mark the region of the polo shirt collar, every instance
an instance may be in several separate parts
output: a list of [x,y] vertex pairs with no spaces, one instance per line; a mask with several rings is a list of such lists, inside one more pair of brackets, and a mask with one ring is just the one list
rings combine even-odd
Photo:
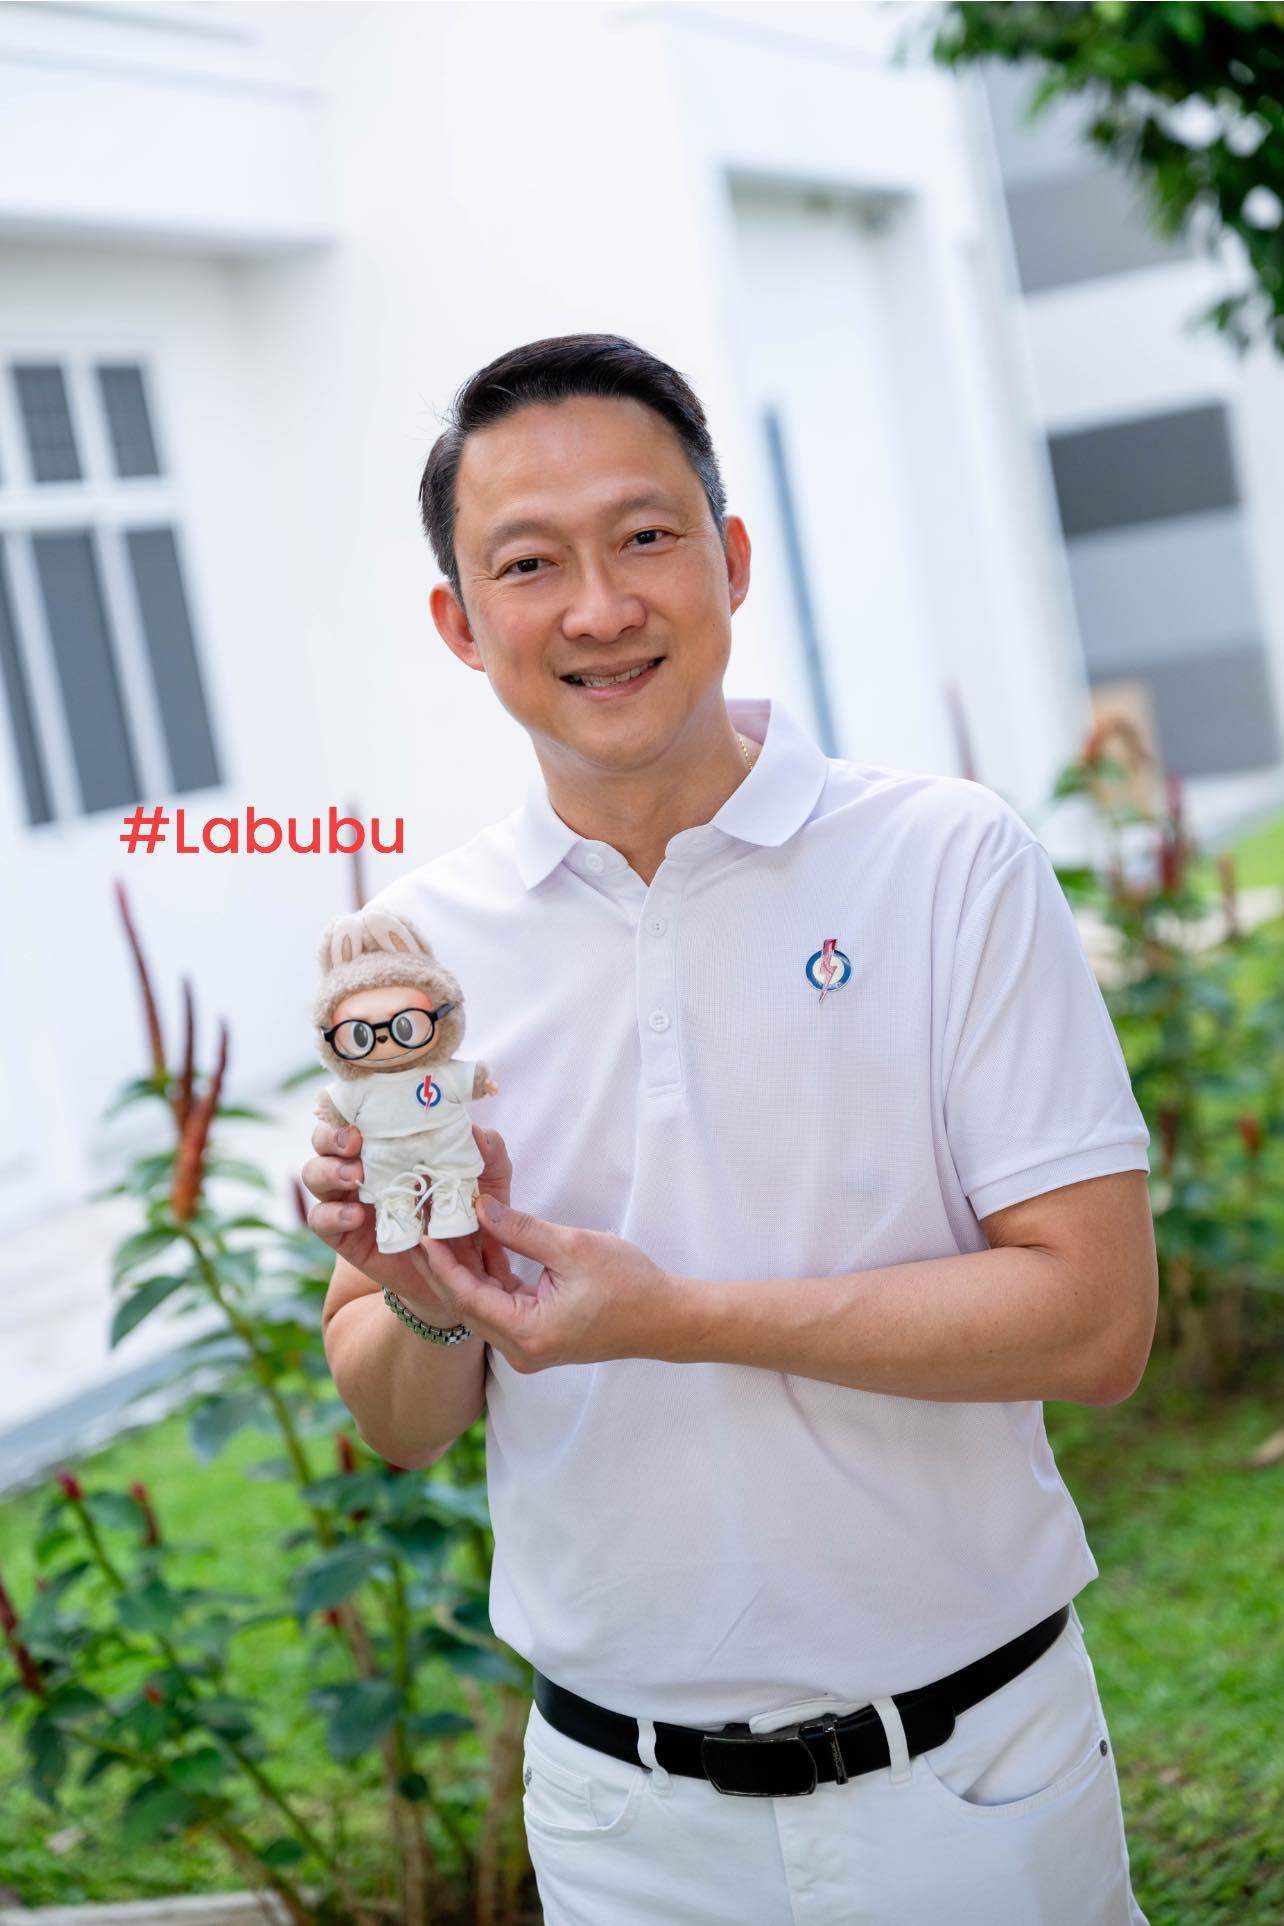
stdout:
[[[786,842],[809,818],[821,794],[828,771],[828,757],[776,698],[728,699],[726,706],[734,726],[745,736],[762,744],[760,753],[747,775],[710,820],[714,827],[742,841],[773,848]],[[582,838],[559,817],[551,805],[542,773],[537,769],[514,819],[515,857],[522,883],[529,891],[544,880]]]

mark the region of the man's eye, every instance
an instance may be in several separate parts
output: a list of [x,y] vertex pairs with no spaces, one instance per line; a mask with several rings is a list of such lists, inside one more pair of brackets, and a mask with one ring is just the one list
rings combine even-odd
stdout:
[[501,579],[514,569],[525,569],[527,564],[537,564],[541,558],[520,558],[504,568],[501,572]]
[[633,540],[639,540],[644,536],[662,536],[669,532],[661,529],[649,529],[640,531],[631,538]]

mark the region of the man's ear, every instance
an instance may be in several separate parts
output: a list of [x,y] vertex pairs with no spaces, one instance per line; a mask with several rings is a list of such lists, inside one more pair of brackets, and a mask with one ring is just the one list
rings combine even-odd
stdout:
[[731,516],[726,519],[724,548],[727,564],[730,613],[734,614],[749,592],[751,548],[747,527],[740,516]]
[[453,654],[467,666],[484,673],[485,668],[462,603],[447,582],[435,584],[429,598],[430,610],[439,633]]

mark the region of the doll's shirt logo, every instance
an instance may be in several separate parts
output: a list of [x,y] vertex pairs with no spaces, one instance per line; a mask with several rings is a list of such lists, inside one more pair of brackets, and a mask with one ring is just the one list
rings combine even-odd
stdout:
[[416,1088],[415,1095],[420,1105],[426,1108],[433,1108],[441,1102],[443,1094],[440,1084],[434,1081],[429,1073]]

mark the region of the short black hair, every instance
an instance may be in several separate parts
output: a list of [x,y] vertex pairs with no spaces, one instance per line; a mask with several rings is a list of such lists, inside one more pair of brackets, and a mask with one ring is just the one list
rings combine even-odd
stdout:
[[543,339],[509,350],[472,375],[456,393],[443,430],[427,457],[419,488],[420,519],[439,566],[459,600],[463,601],[454,541],[457,473],[467,435],[527,405],[556,402],[574,396],[627,397],[650,407],[672,425],[707,497],[719,540],[725,544],[726,495],[702,404],[682,374],[629,339],[613,334],[578,334]]

